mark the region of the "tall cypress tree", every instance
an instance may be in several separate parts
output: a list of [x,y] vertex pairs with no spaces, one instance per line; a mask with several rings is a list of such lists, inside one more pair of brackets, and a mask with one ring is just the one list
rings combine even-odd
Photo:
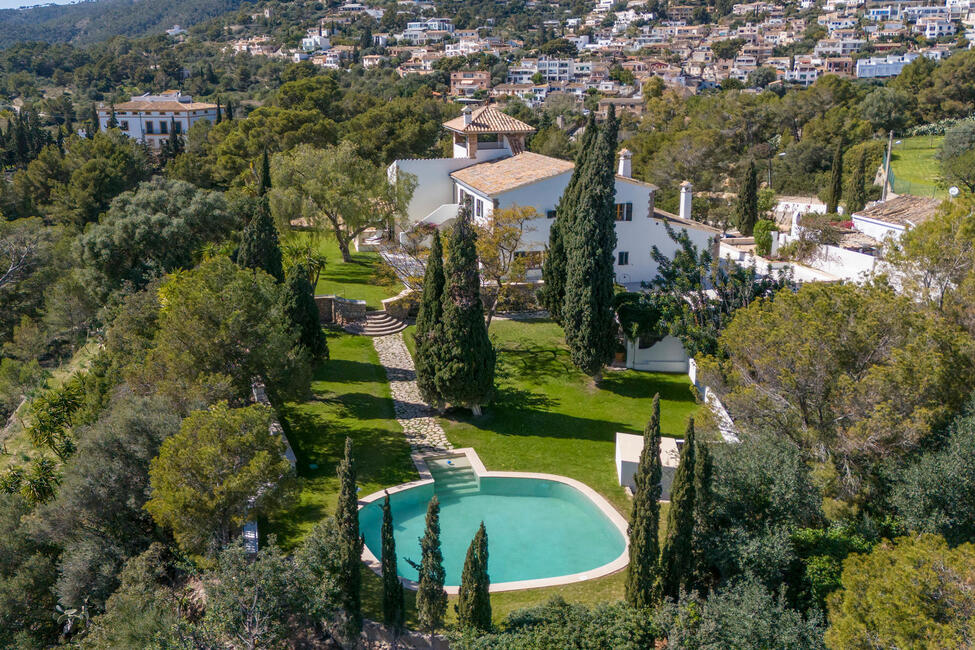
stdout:
[[695,444],[694,501],[694,527],[692,545],[693,568],[688,585],[688,590],[695,590],[703,596],[707,594],[713,582],[714,572],[705,552],[713,520],[713,511],[714,507],[712,485],[713,462],[708,443],[702,439],[696,439]]
[[398,576],[392,515],[389,495],[387,491],[382,508],[383,518],[381,528],[381,557],[383,596],[383,611],[384,623],[398,630],[403,629],[405,618],[404,590]]
[[827,192],[827,213],[832,214],[837,212],[842,195],[843,155],[843,144],[841,140],[837,145],[835,150],[831,168],[830,185]]
[[661,493],[662,468],[660,461],[660,398],[658,392],[653,399],[651,417],[644,431],[643,448],[634,478],[635,488],[631,520],[629,526],[630,550],[630,560],[626,582],[626,601],[636,608],[646,608],[656,604],[655,587],[657,563],[659,555],[659,500]]
[[563,327],[574,365],[598,381],[604,367],[612,358],[615,342],[615,317],[613,305],[614,287],[614,259],[616,243],[615,220],[615,169],[614,164],[617,129],[615,117],[611,106],[609,118],[598,137],[593,151],[583,170],[579,188],[579,198],[570,237],[565,240],[567,263],[566,295],[563,316]]
[[488,573],[488,540],[484,523],[482,522],[469,547],[465,560],[456,608],[461,628],[471,628],[485,632],[490,630],[492,615],[489,591],[490,581]]
[[114,103],[112,103],[110,110],[110,117],[107,124],[107,128],[111,129],[114,128],[118,128],[119,124],[116,118]]
[[299,263],[290,269],[285,287],[284,304],[286,315],[299,333],[299,342],[317,359],[327,359],[329,355],[326,337],[321,326],[320,317],[314,298],[314,291],[307,277],[308,273],[306,267]]
[[542,271],[544,286],[540,296],[542,303],[554,321],[563,324],[562,315],[565,297],[566,268],[567,264],[565,244],[565,240],[571,232],[575,211],[579,198],[579,187],[585,165],[592,152],[594,142],[597,136],[594,112],[590,112],[589,119],[583,133],[571,178],[557,205],[555,218],[550,227],[549,242]]
[[221,102],[218,96],[216,105],[215,124],[219,124],[222,120],[222,113]]
[[491,400],[494,391],[495,351],[488,336],[480,293],[480,281],[476,248],[476,235],[468,209],[463,207],[452,229],[449,250],[445,266],[445,284],[444,288],[442,342],[438,347],[436,358],[436,388],[442,399],[446,402],[471,408],[475,415],[481,415],[481,406]]
[[278,234],[269,212],[266,197],[262,197],[259,201],[256,217],[244,228],[241,244],[237,254],[237,262],[240,267],[262,269],[280,282],[284,279],[281,250],[279,245]]
[[851,176],[847,190],[846,201],[846,213],[850,215],[855,212],[862,210],[866,205],[867,200],[866,185],[866,153],[862,152]]
[[228,99],[225,106],[226,120],[229,121],[233,121],[234,117],[234,112],[232,101]]
[[741,234],[747,236],[751,235],[758,218],[757,170],[753,159],[749,163],[736,204],[736,225]]
[[668,517],[666,537],[662,548],[658,573],[658,592],[661,597],[667,597],[677,600],[682,586],[686,586],[690,582],[693,568],[692,550],[694,523],[694,504],[695,448],[693,418],[688,424],[681,452],[680,462],[672,484],[670,506]]
[[100,124],[97,107],[93,102],[90,109],[89,123],[86,131],[86,137],[89,139],[94,139],[95,135],[100,130],[99,124]]
[[422,296],[415,327],[415,364],[417,385],[425,402],[438,408],[442,406],[444,401],[436,385],[437,360],[442,333],[443,301],[445,281],[441,238],[439,231],[434,231],[432,244],[425,271]]
[[357,635],[361,630],[362,623],[361,602],[361,558],[363,546],[363,539],[359,531],[358,508],[358,498],[356,485],[357,471],[351,437],[346,439],[344,456],[337,469],[340,487],[336,512],[336,520],[339,531],[339,571],[336,577],[340,604],[346,615],[346,634]]
[[258,191],[258,195],[262,197],[265,196],[272,187],[270,171],[269,156],[266,147],[263,152],[262,159],[261,168]]
[[445,575],[440,539],[439,508],[439,500],[435,494],[427,508],[424,536],[420,539],[421,549],[421,561],[419,569],[419,581],[416,599],[417,616],[421,630],[431,633],[443,627],[447,604],[447,595],[444,589]]

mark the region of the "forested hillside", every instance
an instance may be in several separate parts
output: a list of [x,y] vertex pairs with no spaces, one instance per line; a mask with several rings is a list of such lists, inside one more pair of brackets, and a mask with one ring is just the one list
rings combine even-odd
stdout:
[[92,43],[118,35],[139,36],[162,31],[178,24],[184,27],[198,23],[241,6],[240,0],[94,0],[73,5],[45,6],[19,10],[0,10],[0,48],[22,41]]

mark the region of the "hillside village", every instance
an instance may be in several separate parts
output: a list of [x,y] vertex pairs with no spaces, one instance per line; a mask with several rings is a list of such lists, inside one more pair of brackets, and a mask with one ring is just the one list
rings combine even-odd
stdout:
[[41,7],[0,14],[0,326],[0,648],[138,648],[512,650],[975,648],[975,60],[975,17],[966,0],[732,2],[413,0],[225,0],[166,5],[95,0],[89,6]]

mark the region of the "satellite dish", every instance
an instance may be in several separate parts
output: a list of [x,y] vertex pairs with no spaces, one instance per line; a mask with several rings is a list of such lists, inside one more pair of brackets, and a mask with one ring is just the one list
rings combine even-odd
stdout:
[[958,196],[960,192],[958,187],[957,186],[953,186],[949,188],[948,192],[951,197],[954,198]]

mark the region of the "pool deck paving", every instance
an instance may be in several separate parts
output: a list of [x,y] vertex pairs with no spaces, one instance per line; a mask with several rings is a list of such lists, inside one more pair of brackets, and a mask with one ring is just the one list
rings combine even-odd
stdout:
[[453,445],[449,442],[443,429],[434,417],[436,412],[423,401],[416,382],[416,374],[413,360],[400,333],[373,338],[373,344],[377,352],[380,363],[384,366],[392,395],[395,416],[401,426],[415,456],[417,452],[423,453],[444,451],[453,449]]

